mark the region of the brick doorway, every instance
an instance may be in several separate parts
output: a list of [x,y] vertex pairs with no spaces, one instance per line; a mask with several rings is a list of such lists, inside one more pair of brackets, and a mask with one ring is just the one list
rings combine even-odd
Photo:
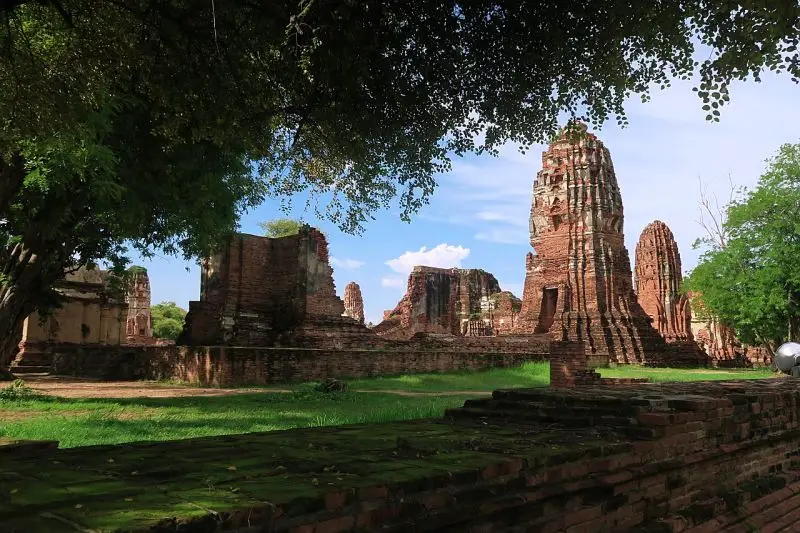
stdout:
[[534,333],[548,333],[554,321],[558,300],[558,288],[544,288],[542,292],[542,298],[540,312],[537,326]]

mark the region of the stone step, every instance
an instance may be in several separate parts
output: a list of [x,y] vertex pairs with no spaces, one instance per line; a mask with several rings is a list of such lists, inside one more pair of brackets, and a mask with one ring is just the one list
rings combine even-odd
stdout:
[[621,418],[633,418],[640,412],[634,409],[622,410],[617,406],[589,405],[574,405],[568,406],[548,404],[543,402],[495,399],[491,398],[465,400],[463,408],[496,409],[507,411],[522,410],[528,412],[534,412],[544,417],[552,417],[557,418],[566,413],[579,416],[594,417],[605,417],[609,416]]
[[16,375],[26,374],[50,374],[52,367],[49,365],[25,365],[19,366],[11,365],[10,368],[11,372]]
[[469,420],[511,421],[522,424],[547,425],[556,425],[571,428],[605,427],[620,430],[629,428],[634,430],[631,436],[641,437],[639,433],[649,435],[649,432],[642,433],[636,425],[636,419],[607,415],[598,415],[592,416],[576,414],[569,411],[562,413],[544,413],[537,410],[486,408],[458,408],[445,410],[445,416],[452,419]]
[[13,360],[12,364],[23,364],[44,365],[48,365],[52,362],[53,358],[52,354],[46,353],[25,353],[18,356]]
[[493,392],[492,399],[497,400],[507,400],[525,402],[533,402],[550,407],[557,407],[561,409],[568,409],[586,407],[596,409],[607,409],[612,410],[617,414],[634,416],[647,410],[648,401],[631,401],[629,397],[622,398],[617,396],[605,395],[597,389],[593,390],[591,394],[572,394],[568,396],[560,394],[552,389],[541,388],[539,389],[502,389]]

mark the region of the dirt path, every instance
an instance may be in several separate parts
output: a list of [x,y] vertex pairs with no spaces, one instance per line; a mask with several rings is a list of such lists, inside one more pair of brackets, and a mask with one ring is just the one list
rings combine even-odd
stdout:
[[[185,386],[172,386],[150,381],[107,381],[57,376],[32,375],[24,378],[26,385],[45,394],[67,398],[134,398],[138,397],[159,398],[184,397],[210,397],[259,393],[288,393],[291,389],[235,388],[208,388]],[[355,390],[359,392],[392,394],[400,396],[433,396],[476,395],[490,394],[489,392],[473,391],[453,391],[433,392],[394,390],[367,390],[361,391]],[[0,383],[0,389],[8,384]]]

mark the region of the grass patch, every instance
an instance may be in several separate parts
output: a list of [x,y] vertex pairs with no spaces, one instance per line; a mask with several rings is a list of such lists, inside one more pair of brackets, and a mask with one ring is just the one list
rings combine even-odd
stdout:
[[[445,409],[463,405],[465,395],[444,395],[435,393],[454,392],[476,395],[500,388],[543,387],[549,384],[549,367],[547,363],[526,363],[520,367],[462,372],[409,375],[348,380],[349,392],[325,393],[314,391],[316,383],[267,387],[291,388],[293,392],[258,392],[208,397],[105,399],[66,399],[41,395],[20,382],[0,390],[0,438],[44,440],[58,440],[63,447],[118,443],[148,440],[169,440],[195,437],[360,423],[375,423],[442,416]],[[774,376],[769,370],[647,368],[619,366],[600,370],[604,377],[650,377],[654,382],[712,380],[754,379]],[[388,392],[401,390],[405,395]]]
[[726,369],[710,368],[688,369],[664,368],[650,368],[625,365],[619,365],[609,368],[597,368],[602,377],[617,378],[629,378],[648,377],[654,382],[668,382],[709,381],[755,379],[773,378],[780,374],[773,373],[769,368],[755,369]]
[[[500,368],[483,371],[473,371],[433,374],[415,374],[352,380],[347,380],[353,390],[365,390],[377,391],[397,390],[419,392],[441,392],[456,391],[487,392],[500,388],[541,387],[549,385],[549,364],[545,362],[529,362],[515,368]],[[629,378],[648,377],[654,382],[720,380],[760,379],[774,376],[770,369],[695,369],[651,368],[636,366],[620,365],[610,368],[599,368],[598,372],[604,377],[615,378]]]
[[327,394],[311,392],[300,386],[297,391],[290,393],[259,393],[212,397],[147,398],[123,399],[78,399],[46,398],[1,402],[0,438],[44,440],[58,440],[61,447],[68,447],[152,440],[167,440],[216,435],[271,431],[304,427],[328,426],[357,423],[374,423],[441,416],[445,408],[463,405],[463,397],[405,397],[397,395],[353,392]]

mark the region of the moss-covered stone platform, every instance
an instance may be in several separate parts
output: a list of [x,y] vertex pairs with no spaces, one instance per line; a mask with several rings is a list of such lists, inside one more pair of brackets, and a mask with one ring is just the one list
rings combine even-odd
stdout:
[[[69,531],[205,532],[220,531],[294,531],[298,532],[381,531],[629,531],[639,526],[645,531],[681,531],[717,520],[715,532],[759,518],[749,502],[797,486],[800,451],[800,391],[793,379],[753,382],[593,387],[571,391],[541,390],[497,391],[492,401],[473,402],[447,419],[364,426],[311,429],[163,442],[56,450],[45,447],[0,451],[0,531],[26,533]],[[784,514],[795,512],[800,506],[782,500]]]

